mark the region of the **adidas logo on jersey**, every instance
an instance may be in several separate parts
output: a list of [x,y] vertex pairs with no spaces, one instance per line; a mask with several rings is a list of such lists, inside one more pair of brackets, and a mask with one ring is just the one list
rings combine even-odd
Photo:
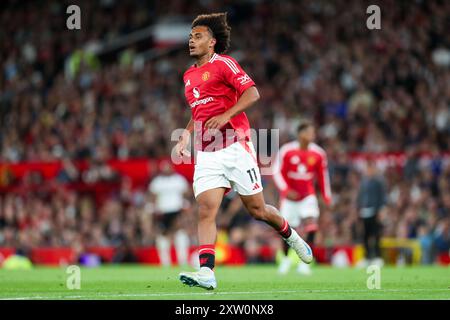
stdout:
[[254,191],[255,190],[259,189],[260,187],[258,183],[255,183],[252,190]]

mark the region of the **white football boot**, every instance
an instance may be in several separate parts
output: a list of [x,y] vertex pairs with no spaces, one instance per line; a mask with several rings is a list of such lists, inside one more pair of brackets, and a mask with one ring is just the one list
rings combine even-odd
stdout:
[[179,277],[182,283],[191,286],[196,286],[204,288],[208,290],[216,289],[217,284],[214,273],[210,268],[206,267],[201,267],[199,271],[195,272],[180,272]]
[[297,272],[302,275],[309,276],[312,274],[311,268],[309,264],[307,264],[300,262],[297,267]]
[[279,274],[284,275],[288,273],[290,269],[292,262],[291,258],[288,256],[283,256],[279,265],[278,272]]
[[290,237],[285,239],[284,239],[289,246],[294,249],[294,250],[302,261],[307,264],[311,263],[313,259],[313,256],[312,251],[310,247],[298,234],[294,229],[291,229],[292,233]]

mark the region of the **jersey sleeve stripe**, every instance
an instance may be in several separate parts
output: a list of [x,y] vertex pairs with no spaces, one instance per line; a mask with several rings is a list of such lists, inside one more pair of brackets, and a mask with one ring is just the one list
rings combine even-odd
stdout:
[[229,58],[221,57],[223,59],[229,62],[234,69],[239,73],[240,72],[239,68],[238,68],[233,60]]
[[230,69],[234,74],[240,73],[238,72],[240,71],[234,68],[233,67],[230,63],[229,61],[225,60],[225,58],[219,57],[218,56],[215,60],[221,61],[225,63]]
[[324,170],[323,174],[324,178],[324,185],[325,197],[331,199],[332,195],[331,192],[331,188],[330,184],[329,175],[327,167],[324,167],[323,170]]
[[281,190],[285,190],[287,187],[286,181],[284,179],[281,173],[281,166],[280,162],[282,161],[282,157],[279,152],[275,157],[276,157],[272,169],[273,175],[273,179],[277,187]]
[[276,173],[273,178],[276,185],[277,185],[278,189],[282,190],[286,190],[288,187],[286,182],[282,176],[281,173]]
[[235,70],[229,62],[222,58],[218,58],[215,60],[218,60],[224,62],[230,69],[234,74],[236,74],[239,72]]
[[279,152],[276,156],[274,163],[273,170],[274,173],[273,178],[276,185],[280,190],[287,190],[288,188],[287,182],[285,180],[281,172],[281,168],[284,157],[286,153],[290,150],[291,150],[297,146],[296,142],[291,142],[284,145],[280,148]]
[[308,147],[309,149],[314,151],[318,153],[322,156],[326,156],[326,154],[325,150],[318,145],[314,143],[310,143]]
[[324,197],[330,199],[331,199],[332,195],[330,181],[327,162],[327,157],[326,153],[324,149],[318,145],[314,143],[311,143],[309,147],[310,147],[310,150],[314,151],[321,155],[322,160],[324,165],[323,166],[323,170],[322,174],[323,178],[323,187]]
[[209,62],[213,62],[217,57],[217,55],[215,52],[211,58],[210,58]]

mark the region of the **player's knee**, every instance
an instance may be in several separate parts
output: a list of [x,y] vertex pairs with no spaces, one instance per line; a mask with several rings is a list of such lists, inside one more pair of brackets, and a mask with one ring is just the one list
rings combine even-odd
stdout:
[[203,203],[199,203],[199,211],[198,209],[199,218],[200,220],[204,220],[215,219],[215,212],[217,209],[217,207],[210,203],[207,202]]

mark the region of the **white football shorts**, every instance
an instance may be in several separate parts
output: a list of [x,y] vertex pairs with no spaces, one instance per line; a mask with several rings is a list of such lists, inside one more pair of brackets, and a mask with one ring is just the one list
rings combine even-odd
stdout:
[[217,151],[210,152],[198,151],[197,156],[194,173],[193,190],[196,198],[200,193],[208,190],[223,187],[229,189],[233,188],[239,195],[252,195],[260,192],[263,190],[260,173],[257,161],[256,152],[252,142],[236,142],[225,148]]
[[319,208],[318,201],[316,196],[312,194],[299,201],[292,201],[284,198],[281,202],[280,211],[281,215],[285,218],[292,227],[298,227],[300,224],[302,219],[311,218],[318,218],[320,213],[319,212]]

